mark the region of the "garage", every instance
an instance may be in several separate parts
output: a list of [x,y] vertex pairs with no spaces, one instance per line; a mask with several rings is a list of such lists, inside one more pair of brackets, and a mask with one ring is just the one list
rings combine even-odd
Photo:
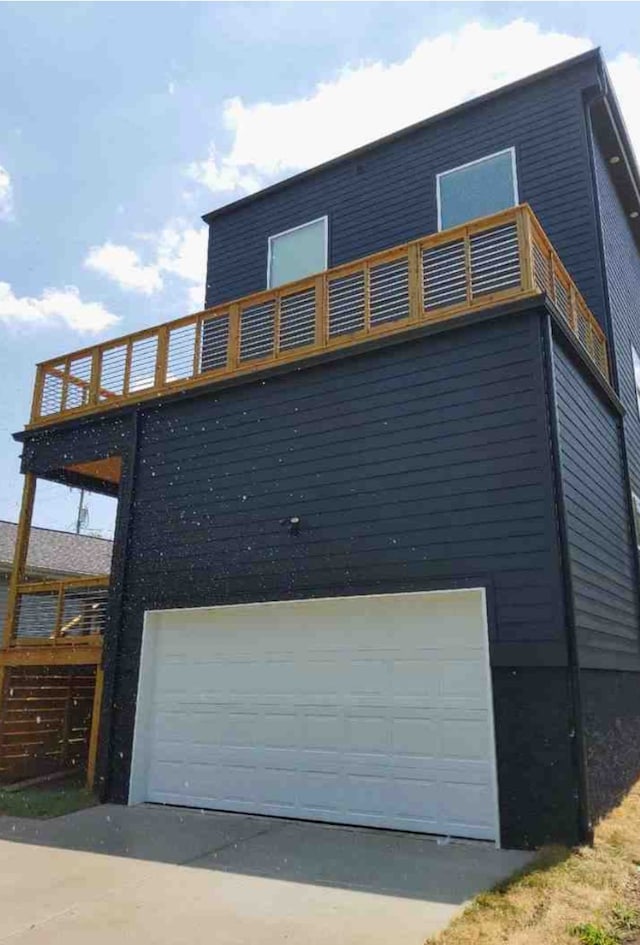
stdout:
[[495,840],[499,837],[494,738],[484,589],[329,598],[148,612],[145,618],[129,803],[151,802]]

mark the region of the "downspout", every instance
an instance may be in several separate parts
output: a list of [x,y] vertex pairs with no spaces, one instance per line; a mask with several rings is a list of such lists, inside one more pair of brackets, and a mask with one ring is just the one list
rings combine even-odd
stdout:
[[556,503],[566,619],[567,654],[571,708],[572,740],[572,756],[577,786],[578,818],[578,838],[581,843],[593,844],[593,826],[591,821],[585,740],[583,721],[579,657],[577,641],[574,593],[568,539],[568,528],[561,460],[561,449],[557,418],[557,395],[555,371],[553,360],[553,341],[550,315],[547,311],[542,324],[542,343],[547,409],[552,456],[555,499]]
[[137,409],[132,415],[125,488],[118,498],[119,505],[114,538],[114,559],[111,575],[112,579],[109,614],[104,640],[103,666],[104,670],[104,687],[102,705],[97,767],[98,775],[97,782],[99,800],[104,803],[108,798],[109,791],[112,753],[113,703],[120,648],[120,641],[123,618],[123,598],[125,589],[127,564],[130,548],[130,540],[138,462],[139,428],[139,413]]

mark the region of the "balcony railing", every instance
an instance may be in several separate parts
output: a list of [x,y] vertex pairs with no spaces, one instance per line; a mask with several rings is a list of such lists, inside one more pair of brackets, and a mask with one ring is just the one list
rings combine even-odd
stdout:
[[523,205],[332,269],[312,277],[65,355],[38,365],[30,426],[37,427],[64,419],[94,413],[304,359],[487,308],[503,302],[546,293],[598,371],[608,379],[607,347],[604,335],[528,205]]
[[94,644],[101,639],[105,627],[109,580],[109,576],[88,576],[88,577],[38,582],[26,582],[18,585],[14,627],[10,645],[59,644],[69,642]]

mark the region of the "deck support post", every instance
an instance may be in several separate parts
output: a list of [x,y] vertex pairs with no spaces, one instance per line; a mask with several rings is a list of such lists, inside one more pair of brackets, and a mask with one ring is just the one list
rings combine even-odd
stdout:
[[89,742],[87,762],[87,786],[89,790],[93,790],[95,782],[97,753],[100,727],[104,678],[104,671],[101,665],[96,666],[96,675]]
[[3,648],[8,647],[15,633],[18,616],[18,587],[24,581],[36,488],[36,476],[32,473],[25,473],[22,500],[18,525],[12,570],[8,592],[7,610],[3,632],[2,643]]

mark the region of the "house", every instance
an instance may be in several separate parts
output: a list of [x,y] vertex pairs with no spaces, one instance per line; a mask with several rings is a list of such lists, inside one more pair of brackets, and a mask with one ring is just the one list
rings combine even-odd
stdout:
[[[109,575],[113,543],[108,539],[53,529],[32,527],[25,577],[28,581],[47,580],[62,580],[69,577],[97,574]],[[17,532],[17,523],[0,520],[0,623],[4,623],[9,580],[12,569]]]
[[[640,643],[637,529],[632,514],[640,492],[640,179],[600,51],[591,51],[216,210],[205,217],[210,234],[205,311],[52,359],[37,367],[32,416],[20,434],[25,485],[10,608],[0,658],[7,679],[28,664],[90,667],[96,678],[88,766],[103,799],[121,803],[149,801],[494,840],[510,848],[588,840],[595,823],[640,775]],[[105,627],[34,646],[20,616],[33,596],[22,583],[34,489],[42,478],[119,497]]]
[[[0,779],[15,780],[30,774],[84,764],[86,745],[91,716],[95,673],[70,673],[68,668],[25,667],[8,691],[3,692],[3,711],[0,717]],[[66,589],[75,586],[78,599],[84,577],[98,574],[103,575],[107,584],[111,564],[112,542],[107,539],[52,529],[32,527],[24,576],[32,589],[43,582],[50,587],[63,583]],[[21,616],[22,627],[32,640],[48,641],[56,629],[56,614],[51,612],[58,602],[58,595],[51,593],[30,597],[30,603]],[[0,625],[5,622],[9,586],[18,529],[15,522],[0,521]],[[87,601],[85,596],[80,607],[67,600],[67,612],[60,610],[58,633],[60,637],[73,633]],[[93,599],[94,617],[99,609]]]

